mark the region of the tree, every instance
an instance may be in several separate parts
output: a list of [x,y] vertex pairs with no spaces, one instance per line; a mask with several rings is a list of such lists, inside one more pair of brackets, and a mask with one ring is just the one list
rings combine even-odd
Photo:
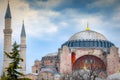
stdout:
[[19,52],[20,54],[19,45],[15,42],[13,45],[12,52],[9,53],[5,52],[4,52],[7,56],[7,57],[11,59],[12,61],[6,69],[7,73],[7,80],[18,80],[18,77],[25,75],[21,73],[20,74],[19,69],[23,68],[21,67],[20,67],[19,63],[21,62],[19,61],[23,61],[22,57],[21,59],[20,56]]
[[0,79],[1,80],[6,80],[8,78],[3,74]]
[[74,71],[73,72],[72,74],[67,74],[63,76],[63,80],[105,80],[105,78],[99,74],[102,72],[102,69],[101,69],[97,67],[95,67],[91,64],[90,68],[83,67],[82,69]]

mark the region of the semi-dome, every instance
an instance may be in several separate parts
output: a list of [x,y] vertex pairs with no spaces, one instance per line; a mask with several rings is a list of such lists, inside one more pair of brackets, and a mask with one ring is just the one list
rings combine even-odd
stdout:
[[90,30],[84,30],[86,31],[82,31],[75,34],[69,39],[69,41],[76,40],[107,40],[105,36],[97,32]]
[[114,46],[114,44],[107,40],[105,36],[100,33],[99,33],[95,31],[90,30],[88,26],[85,31],[82,31],[75,34],[67,41],[62,45],[62,47],[65,46],[67,46],[71,48],[77,47],[80,48],[111,48],[109,47]]

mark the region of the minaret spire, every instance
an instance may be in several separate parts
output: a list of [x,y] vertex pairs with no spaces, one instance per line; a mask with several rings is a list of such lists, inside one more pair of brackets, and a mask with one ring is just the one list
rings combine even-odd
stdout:
[[87,23],[86,31],[89,31],[90,30],[88,22]]
[[[11,52],[12,44],[11,46],[12,42],[12,34],[11,21],[11,12],[10,11],[9,0],[8,3],[5,16],[5,27],[3,31],[4,33],[4,51],[8,53]],[[6,67],[10,66],[9,65],[10,62],[11,64],[11,59],[9,59],[4,53],[4,61],[3,68],[3,72],[6,76],[7,72],[6,74]]]
[[9,5],[9,0],[8,1],[8,3],[5,16],[5,19],[9,18],[13,18],[11,16],[10,6]]
[[24,19],[23,21],[21,33],[21,37],[20,50],[20,56],[23,60],[24,61],[20,63],[20,64],[22,68],[20,71],[25,74],[26,72],[26,35],[24,23]]
[[21,37],[26,37],[26,34],[24,24],[24,19],[23,21],[21,33]]

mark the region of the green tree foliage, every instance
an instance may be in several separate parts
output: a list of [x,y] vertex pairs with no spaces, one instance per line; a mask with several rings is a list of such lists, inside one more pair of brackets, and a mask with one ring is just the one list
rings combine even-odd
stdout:
[[21,62],[19,61],[23,61],[22,57],[21,59],[20,56],[19,52],[20,54],[19,45],[17,45],[16,41],[13,45],[12,52],[9,53],[5,52],[5,54],[13,61],[8,65],[10,66],[6,68],[7,72],[7,80],[18,80],[18,77],[20,77],[24,75],[25,74],[20,73],[19,70],[20,69],[23,67],[20,67],[19,63]]
[[7,80],[7,78],[4,74],[2,75],[0,80]]

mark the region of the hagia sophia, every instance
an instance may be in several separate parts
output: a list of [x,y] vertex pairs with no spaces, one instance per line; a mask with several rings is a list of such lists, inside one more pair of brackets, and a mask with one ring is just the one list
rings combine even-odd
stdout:
[[[32,73],[37,73],[38,75],[38,79],[42,80],[42,78],[46,80],[47,80],[46,78],[50,79],[48,80],[52,80],[51,78],[54,76],[59,76],[63,74],[69,74],[77,70],[85,68],[89,69],[91,64],[92,64],[95,69],[96,67],[96,70],[100,70],[101,71],[100,74],[101,75],[105,77],[108,77],[106,76],[116,73],[119,69],[120,71],[120,60],[119,56],[118,49],[111,41],[107,40],[107,38],[103,35],[102,34],[89,29],[88,25],[86,29],[87,30],[81,31],[75,34],[67,41],[61,45],[61,48],[59,48],[57,53],[52,53],[47,55],[43,57],[42,57],[42,61],[36,60],[33,66],[32,67]],[[47,78],[46,76],[47,74]]]
[[[61,45],[57,52],[48,54],[49,55],[43,56],[41,60],[35,60],[34,64],[32,67],[32,73],[30,74],[26,74],[26,77],[32,78],[34,80],[60,80],[61,75],[70,74],[78,70],[83,69],[90,69],[91,65],[96,71],[100,71],[100,73],[98,73],[104,77],[106,77],[110,75],[115,73],[120,70],[120,59],[118,49],[118,47],[117,47],[102,34],[98,32],[94,31],[89,28],[89,25],[87,25],[86,30],[81,31],[74,34],[65,42]],[[5,18],[4,43],[4,49],[7,53],[8,52],[11,50],[11,36],[12,32],[11,25],[11,16],[9,4],[8,5]],[[25,59],[26,61],[26,36],[25,32],[24,23],[22,28],[21,35],[21,57]],[[4,69],[7,65],[8,67],[9,60],[4,54]],[[24,72],[26,69],[26,62],[25,60],[22,64]],[[5,70],[4,71],[5,73]]]

